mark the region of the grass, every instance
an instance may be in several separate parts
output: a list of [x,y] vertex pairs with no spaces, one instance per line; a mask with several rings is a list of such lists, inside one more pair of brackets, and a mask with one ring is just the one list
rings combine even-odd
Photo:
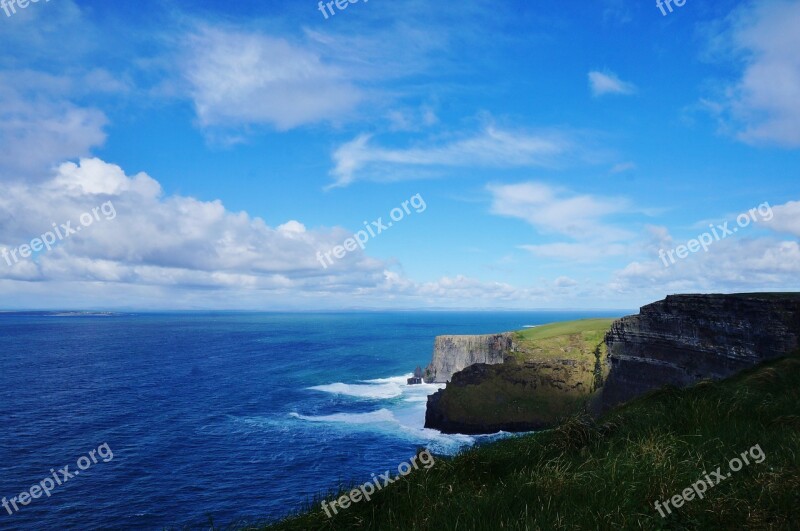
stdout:
[[597,342],[601,341],[604,334],[611,326],[616,319],[597,318],[595,319],[588,319],[553,323],[526,329],[516,332],[516,336],[522,340],[543,340],[559,336],[566,336],[576,334],[589,334],[594,335],[599,338]]
[[581,361],[594,361],[596,348],[600,345],[601,354],[605,354],[604,336],[616,319],[588,319],[583,320],[555,323],[515,332],[514,336],[516,352],[514,352],[516,358],[521,361],[527,360],[542,361],[557,359],[567,359]]
[[[416,472],[379,493],[370,502],[361,501],[328,520],[316,500],[298,514],[270,525],[240,526],[250,530],[517,530],[650,529],[663,530],[704,529],[796,529],[800,520],[800,358],[795,356],[771,362],[722,382],[703,382],[687,390],[666,389],[636,400],[596,421],[580,415],[549,431],[512,438],[466,450],[453,458],[438,457],[433,469]],[[764,463],[747,466],[707,492],[705,499],[690,501],[663,519],[654,508],[655,500],[663,501],[679,493],[717,466],[727,471],[727,461],[758,444],[766,455]]]

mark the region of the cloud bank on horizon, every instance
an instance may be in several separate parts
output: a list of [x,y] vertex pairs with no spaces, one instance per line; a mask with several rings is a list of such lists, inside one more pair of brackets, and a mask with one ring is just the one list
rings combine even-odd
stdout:
[[[144,0],[136,9],[94,1],[38,4],[1,21],[0,110],[0,250],[15,250],[14,260],[0,258],[1,308],[202,309],[479,308],[631,308],[676,292],[800,290],[800,120],[800,0],[764,0],[687,6],[669,17],[634,1],[608,0],[582,9],[579,18],[565,4],[533,7],[521,1],[448,6],[413,0],[363,6],[325,19],[310,5],[223,5],[196,0],[178,8]],[[665,268],[658,254],[767,202],[774,215]],[[401,201],[418,193],[425,197],[427,211],[371,238],[365,249],[349,249],[329,268],[320,267],[317,252],[337,248],[375,219],[390,224]],[[49,230],[106,202],[114,203],[116,217],[17,260],[19,252]]]

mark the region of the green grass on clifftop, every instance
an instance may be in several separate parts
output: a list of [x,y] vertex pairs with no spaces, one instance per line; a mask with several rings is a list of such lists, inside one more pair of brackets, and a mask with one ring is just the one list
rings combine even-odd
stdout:
[[598,342],[602,340],[605,332],[609,330],[615,319],[611,319],[597,318],[553,323],[525,329],[515,333],[519,338],[527,340],[543,340],[555,337],[576,334],[594,334],[598,338]]
[[[432,469],[417,471],[367,501],[361,501],[328,520],[316,501],[303,513],[267,527],[251,526],[246,529],[299,530],[449,530],[720,529],[796,529],[800,522],[800,359],[796,356],[770,363],[720,383],[703,382],[687,390],[666,389],[637,400],[595,422],[579,416],[550,431],[508,439],[468,450],[452,458],[439,457]],[[726,473],[729,460],[759,444],[767,458],[760,464],[752,463],[707,491],[705,498],[689,501],[663,519],[654,508],[654,501],[671,498],[720,465]]]
[[542,361],[556,359],[563,359],[579,361],[593,361],[596,356],[601,356],[605,360],[605,351],[604,336],[616,319],[586,319],[582,320],[552,323],[522,330],[514,333],[515,350],[514,354],[517,359],[522,361],[527,360]]

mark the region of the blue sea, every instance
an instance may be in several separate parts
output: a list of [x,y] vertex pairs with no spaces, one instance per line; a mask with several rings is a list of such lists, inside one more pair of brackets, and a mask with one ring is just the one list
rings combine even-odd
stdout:
[[[445,334],[484,334],[585,317],[618,316],[627,312],[524,312],[470,313],[441,312],[257,314],[224,313],[127,314],[72,312],[0,313],[0,496],[9,500],[55,474],[63,484],[19,507],[19,511],[0,509],[0,529],[156,529],[216,525],[277,519],[304,506],[314,495],[335,489],[341,484],[361,484],[407,460],[422,446],[437,454],[450,454],[495,437],[448,436],[423,428],[426,397],[438,386],[406,386],[405,381],[415,367],[429,364],[435,336]],[[81,472],[65,482],[58,469]],[[94,450],[97,464],[88,458]]]

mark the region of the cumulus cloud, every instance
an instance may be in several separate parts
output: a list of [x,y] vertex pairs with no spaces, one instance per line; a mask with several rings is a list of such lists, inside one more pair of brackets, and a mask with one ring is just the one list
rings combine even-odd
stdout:
[[785,234],[800,238],[800,202],[795,201],[772,207],[773,217],[759,220],[759,227],[773,231],[773,235],[745,237],[741,236],[725,238],[714,242],[705,253],[701,250],[673,263],[667,259],[668,267],[657,257],[660,249],[668,250],[676,247],[676,241],[665,227],[648,227],[650,238],[643,248],[644,258],[632,262],[613,275],[611,288],[622,293],[675,292],[687,292],[777,290],[800,290],[800,244],[797,240],[785,239]]
[[346,186],[358,179],[389,180],[404,170],[415,169],[414,175],[420,175],[418,170],[447,167],[518,167],[551,166],[565,153],[573,147],[573,142],[565,135],[557,132],[543,133],[524,133],[507,131],[493,127],[488,127],[481,132],[472,136],[438,144],[404,148],[389,148],[374,146],[371,135],[361,135],[337,149],[333,155],[335,166],[331,173],[335,179],[332,187]]
[[800,238],[800,201],[790,201],[785,204],[772,207],[772,211],[774,215],[773,219],[767,223],[768,227],[777,232],[790,234]]
[[612,72],[591,71],[588,75],[589,85],[593,96],[597,97],[605,95],[627,95],[634,94],[637,90],[635,85],[623,81]]
[[229,30],[204,26],[187,37],[186,54],[181,67],[202,126],[238,126],[264,124],[283,130],[333,119],[351,111],[362,98],[361,92],[349,82],[346,73],[336,66],[327,63],[313,50],[277,37],[245,31]]
[[800,288],[800,246],[797,241],[778,241],[767,238],[753,239],[723,240],[714,244],[707,253],[699,252],[666,268],[659,259],[634,261],[614,274],[610,287],[620,293],[646,293],[711,292],[793,290]]
[[80,279],[174,285],[188,284],[208,287],[247,286],[255,288],[302,287],[311,284],[324,285],[330,275],[338,276],[337,283],[360,282],[382,278],[383,265],[361,253],[351,253],[330,271],[324,270],[316,260],[316,251],[338,245],[347,234],[343,229],[309,230],[298,221],[290,220],[275,228],[244,212],[229,212],[220,201],[205,201],[183,196],[164,196],[159,183],[144,173],[128,177],[120,167],[97,159],[84,159],[78,164],[68,162],[60,165],[51,180],[38,185],[16,183],[0,199],[3,247],[14,248],[51,229],[51,223],[72,220],[75,227],[78,215],[111,200],[117,212],[115,220],[97,224],[64,242],[57,249],[12,267],[0,266],[0,276],[12,274],[36,281]]
[[342,227],[309,229],[300,220],[289,220],[274,227],[248,213],[230,211],[219,201],[206,201],[178,195],[165,195],[160,184],[146,173],[127,175],[121,167],[95,158],[60,164],[50,179],[42,183],[12,182],[0,198],[0,251],[14,249],[68,221],[78,228],[80,215],[104,205],[112,205],[91,225],[33,256],[9,265],[4,254],[0,261],[0,288],[9,300],[26,300],[33,293],[44,306],[96,307],[141,306],[152,308],[321,308],[350,306],[465,305],[473,302],[477,307],[507,302],[525,307],[543,291],[458,276],[418,283],[391,269],[390,264],[373,258],[358,249],[325,270],[317,259],[317,252],[331,249],[353,235]]
[[723,49],[733,53],[741,66],[741,74],[738,80],[724,89],[726,96],[722,102],[710,102],[719,106],[719,110],[729,114],[737,131],[738,138],[748,143],[757,144],[766,143],[794,147],[800,146],[800,57],[797,52],[800,47],[800,2],[788,0],[764,0],[736,10],[721,26],[725,29],[710,36],[710,43],[716,50]]

